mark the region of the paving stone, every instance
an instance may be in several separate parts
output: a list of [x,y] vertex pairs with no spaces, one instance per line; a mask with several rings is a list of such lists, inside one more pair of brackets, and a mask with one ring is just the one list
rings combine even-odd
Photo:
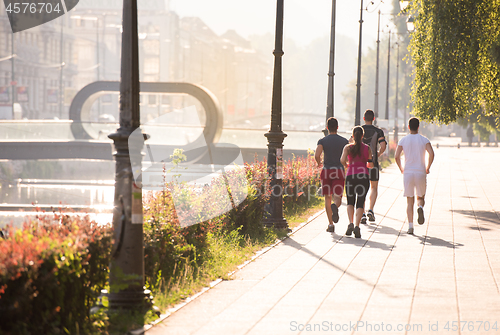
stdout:
[[[402,176],[395,165],[386,168],[381,175],[378,200],[375,208],[376,222],[361,226],[362,239],[343,236],[348,224],[345,203],[340,207],[340,220],[333,235],[325,232],[328,221],[324,212],[287,239],[235,273],[232,281],[224,281],[174,313],[159,325],[148,331],[147,335],[168,334],[314,334],[318,333],[355,334],[456,334],[459,332],[443,329],[447,323],[462,321],[498,323],[499,331],[486,331],[476,327],[474,331],[463,330],[459,334],[500,334],[500,177],[500,173],[476,163],[488,155],[488,166],[500,166],[500,148],[469,148],[465,150],[453,148],[439,148],[428,181],[425,210],[426,221],[424,225],[415,224],[415,236],[407,235],[406,200],[402,196]],[[382,327],[381,322],[394,328],[390,332],[375,331],[367,326]],[[358,330],[349,328],[358,323]]]

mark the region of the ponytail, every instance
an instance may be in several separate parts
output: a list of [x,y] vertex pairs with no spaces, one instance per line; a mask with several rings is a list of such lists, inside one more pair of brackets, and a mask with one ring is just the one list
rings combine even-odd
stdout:
[[357,126],[353,128],[352,134],[354,141],[355,142],[353,146],[351,146],[350,153],[352,157],[356,156],[361,155],[361,145],[364,134],[364,131],[362,127],[358,126]]

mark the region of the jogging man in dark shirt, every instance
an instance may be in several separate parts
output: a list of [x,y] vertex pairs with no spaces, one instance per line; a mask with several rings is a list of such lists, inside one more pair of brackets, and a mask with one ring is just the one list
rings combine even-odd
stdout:
[[[373,168],[369,169],[370,187],[369,204],[369,208],[367,212],[368,219],[372,222],[375,221],[375,217],[373,209],[378,195],[378,186],[380,167],[378,159],[384,152],[386,150],[387,144],[383,130],[373,125],[373,122],[375,118],[373,110],[369,109],[365,111],[363,119],[366,123],[362,126],[364,130],[364,135],[363,142],[371,147],[373,155]],[[366,217],[364,214],[361,223],[366,223]]]
[[[334,223],[337,223],[339,219],[338,208],[341,204],[342,194],[343,196],[345,178],[344,173],[344,168],[340,161],[344,147],[349,143],[347,139],[337,134],[338,126],[338,120],[331,116],[327,121],[327,128],[330,134],[319,140],[317,146],[315,154],[315,159],[319,167],[321,167],[321,155],[324,151],[324,157],[323,168],[321,172],[322,193],[325,198],[325,207],[329,222],[327,232],[334,232],[335,228]],[[332,194],[333,196],[333,204],[332,201]]]

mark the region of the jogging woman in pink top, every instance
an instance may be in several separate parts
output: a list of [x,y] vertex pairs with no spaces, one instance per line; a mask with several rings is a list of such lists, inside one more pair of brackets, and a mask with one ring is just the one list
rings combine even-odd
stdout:
[[[362,127],[358,126],[353,128],[352,137],[355,142],[345,146],[340,160],[343,165],[347,167],[346,171],[345,186],[347,201],[347,212],[350,223],[345,235],[349,236],[354,232],[355,238],[361,238],[360,228],[359,226],[364,210],[365,199],[369,189],[369,172],[368,168],[373,166],[372,159],[372,155],[370,147],[362,142],[364,131]],[[354,220],[354,207],[356,206],[355,221]]]

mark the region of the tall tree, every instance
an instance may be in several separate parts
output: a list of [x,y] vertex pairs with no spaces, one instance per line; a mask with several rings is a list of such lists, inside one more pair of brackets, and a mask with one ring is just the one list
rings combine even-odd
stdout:
[[500,0],[413,0],[408,10],[415,18],[416,29],[412,36],[410,45],[411,55],[415,68],[415,77],[412,90],[415,113],[424,120],[441,122],[447,124],[461,118],[469,119],[475,114],[493,121],[498,128],[500,115]]

